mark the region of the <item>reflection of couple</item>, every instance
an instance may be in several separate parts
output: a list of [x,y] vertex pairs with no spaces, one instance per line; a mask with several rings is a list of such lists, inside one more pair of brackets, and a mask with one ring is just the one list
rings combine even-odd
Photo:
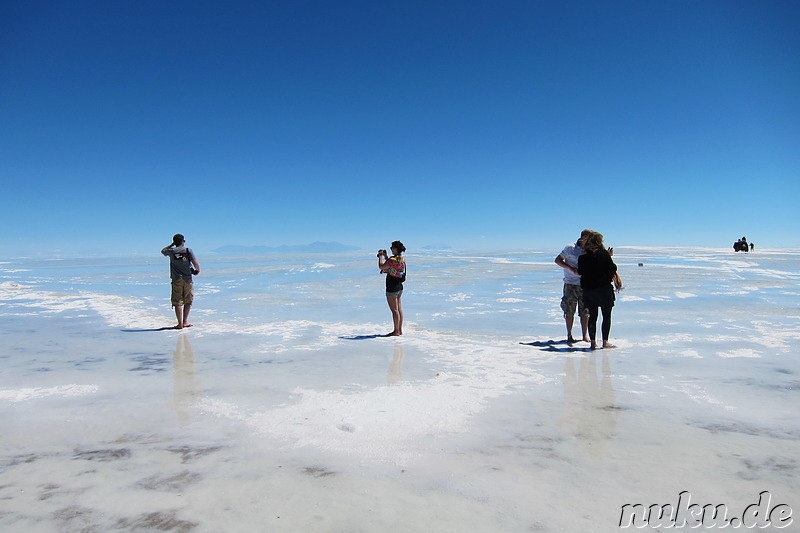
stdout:
[[610,364],[607,355],[602,354],[602,375],[598,377],[595,352],[589,352],[581,359],[577,371],[573,358],[567,358],[564,381],[565,405],[565,413],[561,421],[562,428],[567,432],[574,435],[585,449],[592,454],[600,454],[607,443],[612,437],[621,413],[615,405],[615,394],[612,381]]
[[174,407],[177,412],[180,422],[187,422],[189,409],[196,403],[200,395],[201,390],[196,370],[196,360],[187,335],[183,333],[178,336],[176,347],[173,356],[173,397]]

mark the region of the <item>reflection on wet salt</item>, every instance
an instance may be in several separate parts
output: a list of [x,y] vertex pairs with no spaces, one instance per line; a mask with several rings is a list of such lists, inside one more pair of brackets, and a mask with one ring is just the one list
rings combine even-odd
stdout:
[[177,337],[175,350],[173,354],[173,403],[180,422],[184,423],[188,421],[190,409],[196,404],[202,392],[200,383],[197,374],[196,361],[187,332],[181,332]]
[[334,261],[336,269],[317,264],[320,258],[258,259],[248,264],[209,260],[199,284],[195,326],[186,332],[161,329],[172,321],[162,263],[143,265],[136,284],[121,284],[72,263],[68,272],[17,263],[0,288],[0,313],[9,350],[0,354],[0,421],[4,429],[0,454],[0,530],[40,533],[83,531],[391,531],[401,525],[408,531],[616,531],[620,506],[631,501],[666,501],[681,490],[704,491],[706,501],[735,502],[767,489],[780,496],[796,494],[800,433],[794,406],[798,404],[798,253],[757,256],[760,266],[729,264],[729,252],[683,250],[679,253],[619,248],[616,253],[627,286],[615,308],[612,336],[619,349],[590,351],[555,340],[563,335],[560,274],[552,264],[553,253],[515,253],[513,262],[486,257],[416,257],[416,277],[407,284],[407,335],[393,340],[373,334],[384,329],[373,321],[385,311],[380,279],[358,255]]
[[393,354],[387,376],[387,383],[390,385],[395,385],[401,383],[403,380],[403,363],[404,351],[402,341],[397,341],[394,343]]
[[575,358],[569,357],[565,362],[564,390],[565,404],[565,412],[560,424],[564,431],[575,436],[581,444],[581,449],[589,455],[598,456],[603,454],[607,443],[612,438],[621,414],[621,409],[617,406],[609,358],[605,351],[601,355],[602,371],[598,376],[597,365],[597,352],[590,352],[578,360],[578,369],[575,368]]

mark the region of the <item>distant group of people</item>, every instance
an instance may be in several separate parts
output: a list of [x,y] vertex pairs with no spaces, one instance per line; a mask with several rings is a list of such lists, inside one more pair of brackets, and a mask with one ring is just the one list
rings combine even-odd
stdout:
[[622,281],[617,271],[617,267],[612,258],[613,248],[605,249],[603,235],[590,229],[584,229],[575,243],[567,245],[555,259],[555,263],[564,269],[564,284],[561,308],[564,313],[568,343],[576,343],[572,331],[576,310],[581,322],[582,340],[590,343],[591,349],[597,349],[597,318],[602,314],[601,332],[603,348],[616,348],[610,343],[611,315],[615,300],[615,290],[622,290]]
[[746,252],[750,251],[751,252],[755,250],[755,246],[753,242],[748,244],[746,237],[743,236],[742,238],[738,240],[733,244],[733,248],[735,252],[740,252],[738,251]]
[[[566,325],[568,343],[577,343],[572,333],[576,310],[580,319],[583,342],[590,342],[591,349],[597,349],[597,319],[602,316],[601,328],[602,348],[616,348],[610,343],[611,315],[615,300],[615,290],[622,290],[622,282],[612,257],[613,249],[604,247],[603,235],[590,229],[584,229],[575,243],[567,245],[555,259],[555,263],[564,269],[564,284],[561,305]],[[191,327],[188,319],[193,300],[193,276],[200,273],[200,265],[193,251],[186,246],[185,237],[181,234],[175,234],[172,243],[161,250],[161,254],[170,258],[171,300],[177,320],[176,330]],[[378,268],[381,273],[386,275],[386,300],[392,314],[393,330],[384,336],[399,336],[403,334],[403,313],[401,300],[407,269],[403,253],[407,250],[401,241],[393,241],[390,246],[391,256],[384,248],[377,252]]]

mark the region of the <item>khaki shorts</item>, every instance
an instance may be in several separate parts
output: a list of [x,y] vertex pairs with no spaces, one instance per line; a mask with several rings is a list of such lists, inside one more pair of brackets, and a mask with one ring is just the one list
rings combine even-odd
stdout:
[[565,316],[574,316],[577,308],[579,317],[584,318],[589,318],[589,313],[588,308],[585,307],[583,300],[583,292],[580,286],[564,283],[563,296],[561,302],[561,308],[563,311]]
[[191,280],[181,279],[172,280],[172,285],[171,302],[173,307],[176,306],[191,305],[193,302],[193,283]]

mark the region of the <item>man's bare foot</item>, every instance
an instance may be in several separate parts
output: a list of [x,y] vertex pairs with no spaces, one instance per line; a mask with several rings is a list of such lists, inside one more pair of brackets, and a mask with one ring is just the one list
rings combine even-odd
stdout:
[[602,347],[605,349],[607,349],[616,348],[617,346],[612,344],[608,342],[604,342]]
[[402,335],[402,332],[397,332],[393,331],[383,336],[387,337],[398,336]]
[[572,336],[569,336],[566,342],[569,344],[573,344],[577,342]]
[[184,323],[183,326],[185,328],[191,327],[194,325],[189,323]]
[[595,342],[591,341],[590,349],[593,350],[597,349],[597,346]]
[[181,324],[177,324],[177,325],[172,328],[175,329],[182,329],[183,327],[183,325]]
[[584,338],[583,336],[583,341],[586,342],[591,342],[591,339],[589,337],[585,336]]

